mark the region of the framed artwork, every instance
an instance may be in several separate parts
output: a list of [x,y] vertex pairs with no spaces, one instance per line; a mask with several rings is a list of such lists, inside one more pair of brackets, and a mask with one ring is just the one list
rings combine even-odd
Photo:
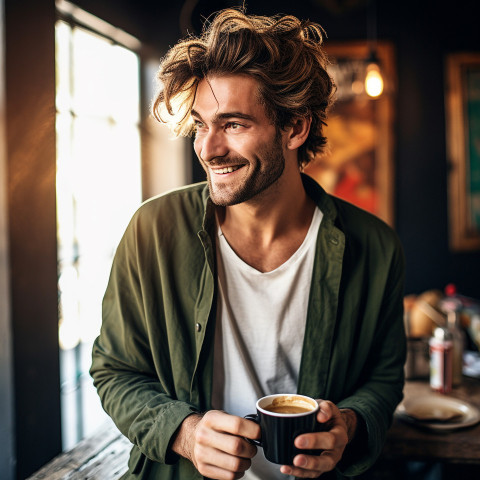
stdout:
[[369,57],[371,53],[369,42],[359,42],[338,43],[326,42],[325,47],[332,63],[328,70],[337,85],[336,100],[327,120],[326,134],[328,141],[327,150],[306,167],[305,172],[318,181],[327,192],[344,199],[376,215],[392,226],[394,222],[393,201],[393,98],[395,75],[394,51],[390,43],[376,42],[375,51],[384,81],[384,92],[376,98],[369,97],[364,90],[364,81]]
[[448,181],[450,248],[455,251],[465,251],[480,250],[480,53],[476,53],[461,53],[449,54],[446,59],[446,142],[449,168]]

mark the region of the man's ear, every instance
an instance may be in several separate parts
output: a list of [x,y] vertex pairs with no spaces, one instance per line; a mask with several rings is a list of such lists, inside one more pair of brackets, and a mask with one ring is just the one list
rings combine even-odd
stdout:
[[287,149],[292,150],[298,149],[306,140],[309,134],[311,125],[311,117],[309,116],[307,117],[298,117],[293,120],[293,125],[289,128],[287,142]]

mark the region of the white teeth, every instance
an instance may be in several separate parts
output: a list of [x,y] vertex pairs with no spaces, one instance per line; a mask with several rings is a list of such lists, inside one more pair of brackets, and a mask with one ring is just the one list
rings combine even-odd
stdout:
[[227,167],[219,169],[214,169],[215,173],[220,174],[232,173],[234,171],[240,168],[240,166],[236,166],[232,167]]

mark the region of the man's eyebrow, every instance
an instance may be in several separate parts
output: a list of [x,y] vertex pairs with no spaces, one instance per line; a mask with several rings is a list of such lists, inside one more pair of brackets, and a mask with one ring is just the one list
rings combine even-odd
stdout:
[[[224,112],[216,114],[213,119],[212,123],[218,123],[221,121],[236,118],[253,121],[255,121],[255,117],[251,115],[240,112],[234,111],[232,112]],[[191,111],[191,115],[198,118],[198,119],[203,120],[200,114],[196,110],[192,109]]]
[[234,112],[226,112],[220,113],[215,116],[214,121],[219,120],[223,120],[232,118],[236,118],[253,121],[255,120],[255,116],[251,115],[245,113],[239,112],[232,111]]
[[202,117],[201,116],[196,110],[192,109],[190,113],[192,117],[193,116],[198,118],[198,119],[202,120]]

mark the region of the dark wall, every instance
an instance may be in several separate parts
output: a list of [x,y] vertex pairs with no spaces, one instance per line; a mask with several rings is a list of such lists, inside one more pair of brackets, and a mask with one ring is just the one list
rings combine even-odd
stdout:
[[473,7],[475,2],[455,2],[455,7],[447,9],[429,8],[409,8],[403,11],[397,23],[397,39],[399,84],[397,103],[396,195],[397,215],[397,229],[404,244],[407,260],[407,289],[411,292],[418,292],[430,288],[442,288],[449,282],[454,282],[462,293],[480,298],[480,282],[478,276],[480,269],[480,251],[465,253],[452,253],[448,244],[448,201],[447,180],[448,168],[446,150],[444,96],[445,90],[444,62],[447,53],[463,51],[480,51],[480,39],[478,27],[478,6]]
[[10,291],[9,280],[7,226],[7,197],[5,193],[7,188],[6,122],[5,105],[6,100],[5,83],[5,71],[4,0],[0,0],[0,478],[4,480],[13,480],[15,456],[14,449],[14,434],[13,377],[12,332],[10,320],[10,300],[9,295]]
[[[10,306],[13,365],[14,427],[17,478],[24,479],[35,469],[60,451],[60,385],[59,370],[56,250],[55,143],[55,78],[54,59],[55,49],[54,36],[55,4],[48,0],[26,0],[19,5],[12,0],[6,0],[5,5],[5,52],[6,144],[7,200]],[[3,378],[0,388],[7,386]]]

